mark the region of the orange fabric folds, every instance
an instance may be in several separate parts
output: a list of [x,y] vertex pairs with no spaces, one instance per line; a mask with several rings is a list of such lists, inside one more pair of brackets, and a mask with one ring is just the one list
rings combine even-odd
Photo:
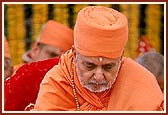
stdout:
[[8,43],[6,39],[6,36],[4,39],[4,57],[6,58],[10,58],[10,53]]
[[[105,111],[157,111],[157,110],[161,111],[163,108],[163,94],[154,76],[148,71],[131,59],[129,58],[123,58],[122,63],[122,68],[121,68],[116,81],[112,89],[107,90],[99,93],[95,93],[91,92],[80,85],[77,74],[76,70],[76,66],[74,64],[74,80],[76,92],[76,96],[77,96],[81,111],[96,111],[100,110]],[[36,101],[35,107],[32,111],[61,111],[66,110],[71,111],[76,110],[75,98],[73,94],[71,75],[73,55],[72,50],[70,50],[63,54],[60,60],[58,65],[54,66],[46,75],[41,83],[39,92],[38,97]],[[136,71],[136,76],[135,74]]]
[[77,51],[82,54],[86,56],[101,56],[109,58],[116,58],[122,55],[123,50],[128,39],[128,23],[127,19],[124,15],[117,11],[113,9],[104,7],[102,6],[88,6],[80,11],[78,14],[76,22],[74,29],[74,44]]
[[[73,43],[73,30],[62,24],[54,21],[53,20],[49,20],[44,26],[44,28],[42,29],[39,42],[45,44],[51,45],[59,48],[63,48],[61,49],[65,51],[69,49],[70,49]],[[66,46],[65,44],[66,42]]]
[[[54,66],[46,75],[43,80],[40,86],[40,89],[37,100],[36,101],[35,108],[31,111],[51,111],[55,110],[59,111],[66,110],[76,110],[76,105],[71,84],[71,79],[70,72],[72,68],[72,63],[73,55],[71,50],[63,54],[58,65]],[[97,95],[91,92],[87,91],[87,89],[83,88],[80,84],[77,77],[75,69],[76,67],[74,64],[74,78],[75,86],[77,91],[77,95],[80,106],[80,110],[85,110],[83,111],[90,110],[94,110],[103,109],[103,110],[107,109],[107,105],[110,94],[110,90],[97,94]]]

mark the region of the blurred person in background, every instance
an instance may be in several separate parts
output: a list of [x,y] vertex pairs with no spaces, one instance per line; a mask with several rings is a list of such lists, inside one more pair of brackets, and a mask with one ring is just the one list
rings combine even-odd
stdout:
[[4,110],[7,111],[24,111],[25,107],[30,104],[34,104],[39,90],[39,86],[41,81],[48,70],[50,70],[53,66],[58,64],[61,54],[66,52],[69,48],[70,49],[73,44],[73,30],[57,22],[50,20],[45,24],[45,25],[40,34],[39,38],[32,48],[30,52],[30,57],[29,61],[18,69],[10,78],[5,81],[4,88],[4,99],[5,97],[4,104]]
[[136,58],[136,62],[138,62],[140,64],[152,73],[156,78],[159,84],[162,91],[164,91],[164,56],[161,54],[154,51],[148,51],[150,52],[146,52],[140,55],[140,56]]
[[11,76],[13,72],[13,68],[11,64],[11,60],[10,53],[9,45],[7,40],[5,36],[4,38],[4,79],[6,79]]
[[[72,35],[73,37],[73,33],[71,29],[64,25],[53,20],[48,20],[42,27],[38,37],[36,41],[33,44],[31,50],[29,50],[23,54],[23,59],[24,63],[29,63],[37,61],[41,61],[47,59],[55,57],[60,57],[64,52],[70,48],[73,42]],[[13,69],[17,70],[23,64],[19,64],[13,67],[15,68]]]
[[39,61],[55,57],[59,57],[66,51],[71,48],[73,41],[73,31],[69,28],[64,25],[52,20],[48,20],[42,29],[40,33],[39,39],[37,39],[37,41],[33,46],[31,50],[30,55],[31,60],[29,62]]

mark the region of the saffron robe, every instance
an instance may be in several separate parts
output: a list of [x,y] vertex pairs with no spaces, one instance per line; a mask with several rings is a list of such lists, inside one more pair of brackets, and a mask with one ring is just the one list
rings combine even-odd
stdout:
[[[163,110],[163,94],[154,76],[150,72],[140,65],[136,63],[136,62],[129,58],[122,58],[122,64],[117,78],[112,88],[105,91],[99,93],[95,93],[91,92],[80,85],[76,72],[76,67],[74,63],[74,80],[77,96],[81,111],[95,111],[99,110],[110,111],[152,111]],[[58,65],[55,66],[49,71],[47,73],[40,85],[40,88],[37,100],[33,111],[59,111],[68,110],[72,111],[76,110],[76,105],[72,87],[71,85],[72,81],[70,76],[72,71],[72,62],[73,56],[71,50],[63,54]]]

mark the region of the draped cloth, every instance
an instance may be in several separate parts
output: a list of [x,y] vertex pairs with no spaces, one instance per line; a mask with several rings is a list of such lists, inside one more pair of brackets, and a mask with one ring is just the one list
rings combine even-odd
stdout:
[[[78,101],[80,106],[80,110],[85,111],[92,111],[103,110],[114,111],[112,110],[121,111],[125,110],[132,111],[140,111],[140,110],[144,111],[151,110],[151,111],[162,110],[163,99],[163,95],[155,78],[151,73],[138,64],[132,60],[128,58],[123,58],[122,65],[115,83],[111,89],[98,93],[93,93],[81,86],[78,79],[76,72],[76,67],[74,63],[74,81],[77,94]],[[41,84],[37,100],[36,101],[35,107],[32,111],[55,111],[72,110],[76,110],[76,105],[71,84],[71,78],[70,76],[72,67],[72,63],[73,57],[71,50],[63,54],[58,65],[54,66],[50,71],[48,71]]]
[[121,56],[123,52],[126,43],[128,39],[128,22],[126,16],[115,10],[114,9],[101,6],[89,6],[85,8],[84,8],[78,13],[76,23],[74,29],[74,45],[77,51],[81,54],[87,56],[100,56],[110,58],[117,58]]
[[53,67],[54,65],[58,64],[59,58],[54,58],[50,59],[36,62],[29,63],[22,66],[17,70],[15,74],[8,78],[4,83],[4,110],[7,111],[24,111],[25,107],[30,103],[35,103],[39,89],[40,84],[45,75],[47,71]]

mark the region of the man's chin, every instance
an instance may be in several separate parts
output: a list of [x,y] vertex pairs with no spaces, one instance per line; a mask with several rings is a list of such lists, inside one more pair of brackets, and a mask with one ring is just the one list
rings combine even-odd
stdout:
[[110,88],[105,87],[107,88],[97,87],[92,87],[92,88],[88,86],[82,86],[84,87],[91,92],[95,93],[99,93],[104,91],[108,89]]

